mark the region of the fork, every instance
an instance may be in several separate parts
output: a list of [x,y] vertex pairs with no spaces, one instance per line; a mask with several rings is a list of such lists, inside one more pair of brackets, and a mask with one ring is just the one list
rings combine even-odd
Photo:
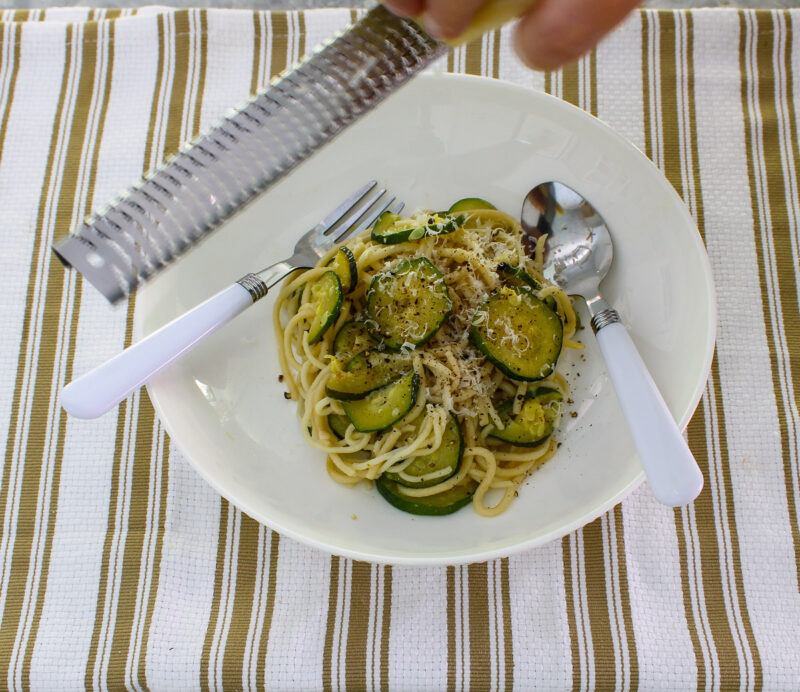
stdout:
[[376,189],[377,181],[370,181],[347,199],[299,239],[291,256],[260,271],[248,274],[101,365],[68,384],[62,391],[61,404],[68,413],[79,418],[95,418],[101,416],[147,382],[159,372],[191,350],[202,341],[267,294],[270,288],[297,269],[310,269],[338,242],[371,226],[381,213],[388,210],[398,214],[404,206],[382,189]]

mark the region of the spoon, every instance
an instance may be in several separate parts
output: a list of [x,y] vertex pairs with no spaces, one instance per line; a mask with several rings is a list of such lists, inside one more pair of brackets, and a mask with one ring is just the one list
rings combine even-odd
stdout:
[[602,217],[579,193],[559,182],[547,182],[534,187],[524,199],[520,221],[526,234],[536,239],[543,235],[547,237],[544,255],[544,275],[547,280],[559,286],[567,293],[584,298],[591,317],[591,323],[652,492],[661,503],[675,507],[687,504],[696,498],[703,486],[703,476],[682,435],[618,314],[600,295],[599,286],[611,266],[613,255],[611,236]]

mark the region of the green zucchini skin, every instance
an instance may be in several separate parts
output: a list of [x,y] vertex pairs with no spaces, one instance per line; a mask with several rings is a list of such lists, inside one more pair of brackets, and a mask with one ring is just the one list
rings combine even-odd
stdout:
[[454,513],[471,502],[474,494],[478,486],[477,482],[470,478],[463,484],[438,494],[425,497],[411,497],[402,493],[402,486],[384,476],[377,478],[376,487],[380,494],[391,504],[398,509],[414,515],[435,516],[441,516]]
[[448,469],[448,473],[433,479],[412,482],[405,479],[398,473],[386,472],[382,475],[387,479],[409,488],[425,488],[442,482],[458,472],[463,457],[464,443],[461,427],[455,415],[451,411],[442,438],[440,447],[429,454],[418,457],[404,469],[404,473],[410,476],[420,476],[444,469]]
[[[502,372],[515,380],[536,381],[549,376],[554,370],[562,348],[563,336],[563,323],[554,311],[525,288],[505,288],[489,297],[476,312],[470,330],[470,340]],[[509,326],[511,332],[527,338],[527,347],[521,354],[501,343],[503,336],[508,336]]]
[[359,432],[372,432],[387,429],[403,418],[415,404],[419,393],[420,377],[413,371],[398,380],[372,392],[364,398],[356,401],[342,401],[342,405],[346,414],[350,421]]
[[513,399],[503,403],[498,407],[497,412],[505,427],[501,430],[496,428],[489,432],[489,436],[515,446],[526,447],[533,447],[539,445],[552,435],[559,424],[561,416],[561,404],[563,397],[560,391],[544,387],[540,387],[535,390],[527,393],[523,402],[521,411],[516,416],[512,413]]
[[367,349],[378,346],[377,345],[364,321],[352,320],[343,324],[336,333],[333,343],[333,351],[337,358],[348,360],[357,354]]
[[357,354],[346,362],[343,369],[336,369],[332,371],[326,384],[326,394],[331,397],[342,401],[363,399],[372,392],[385,386],[395,381],[411,370],[411,358],[402,354],[382,352],[377,350],[367,350]]
[[436,212],[428,218],[428,222],[423,225],[411,223],[405,218],[390,212],[383,212],[374,225],[371,232],[371,240],[383,244],[397,244],[417,240],[427,236],[442,235],[454,232],[464,223],[464,215],[453,216],[448,212]]
[[500,263],[497,267],[498,274],[500,274],[505,284],[517,287],[527,287],[535,292],[541,290],[542,284],[527,273],[523,268],[516,265],[512,265],[505,263]]
[[346,415],[332,413],[328,417],[328,425],[332,433],[339,439],[344,439],[347,430],[350,424],[350,421]]
[[309,343],[313,344],[319,341],[328,329],[337,319],[342,303],[342,289],[340,279],[335,272],[329,270],[322,274],[314,283],[311,288],[311,298],[315,308],[315,315],[309,328]]
[[[377,325],[372,333],[390,349],[400,349],[405,342],[420,346],[431,339],[449,316],[452,306],[448,288],[443,275],[425,256],[401,262],[393,271],[380,273],[373,278],[367,294],[367,313],[371,323]],[[420,335],[409,338],[405,330],[412,324],[412,333]],[[407,280],[402,278],[409,274],[413,275]]]
[[351,250],[346,246],[341,246],[327,264],[339,276],[343,292],[348,293],[352,292],[356,288],[358,281],[358,270],[356,260]]
[[463,198],[453,203],[448,210],[449,213],[484,210],[496,210],[497,208],[489,202],[481,198],[473,197],[469,198]]
[[[525,270],[518,266],[505,263],[498,264],[497,270],[506,285],[518,287],[528,287],[535,293],[539,291],[544,287],[542,283],[528,274]],[[556,311],[556,302],[554,296],[548,296],[544,301],[552,310]]]

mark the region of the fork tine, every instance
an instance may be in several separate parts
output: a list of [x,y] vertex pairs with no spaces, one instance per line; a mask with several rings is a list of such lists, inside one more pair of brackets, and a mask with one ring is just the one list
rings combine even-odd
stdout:
[[336,237],[334,242],[338,242],[344,239],[360,232],[372,225],[378,217],[392,205],[397,198],[393,196],[386,200],[381,200],[378,205],[365,211],[367,212],[361,220],[355,219],[359,223],[354,223],[350,226],[344,228],[340,234]]
[[357,191],[338,206],[327,216],[318,223],[312,230],[315,232],[327,234],[343,217],[377,185],[377,180],[372,180]]
[[349,228],[355,224],[371,207],[383,197],[386,192],[386,189],[379,189],[371,192],[366,196],[344,216],[340,220],[334,227],[325,231],[324,235],[330,236],[332,233],[334,238],[345,229]]

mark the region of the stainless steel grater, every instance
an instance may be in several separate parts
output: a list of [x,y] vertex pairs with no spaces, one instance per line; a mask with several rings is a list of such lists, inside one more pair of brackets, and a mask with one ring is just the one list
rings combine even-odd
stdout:
[[378,5],[362,18],[252,98],[250,102],[191,143],[102,210],[85,220],[75,231],[52,247],[64,264],[74,267],[112,303],[120,300],[218,226],[240,208],[296,166],[343,129],[448,50],[448,46],[433,39],[413,21],[398,17]]

